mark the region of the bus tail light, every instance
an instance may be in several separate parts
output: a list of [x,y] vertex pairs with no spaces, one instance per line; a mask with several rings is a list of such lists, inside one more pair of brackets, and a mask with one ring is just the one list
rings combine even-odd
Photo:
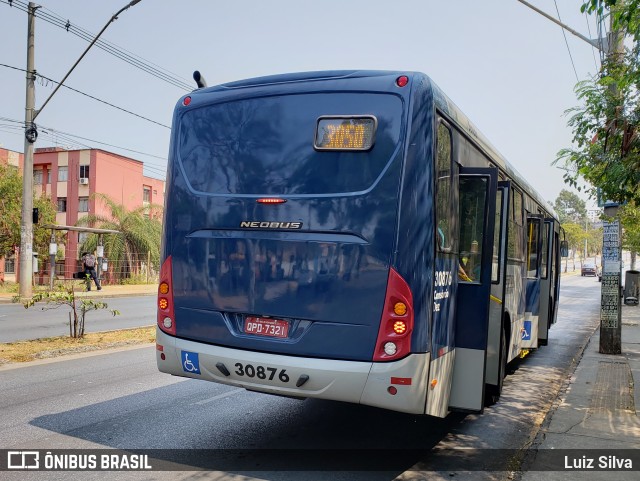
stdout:
[[172,276],[172,257],[168,256],[161,267],[158,291],[157,310],[157,323],[160,329],[168,334],[175,336],[176,332],[173,297]]
[[411,290],[406,282],[394,269],[390,269],[384,306],[373,358],[374,361],[389,361],[399,359],[409,354],[411,346],[411,335],[414,323],[413,303]]

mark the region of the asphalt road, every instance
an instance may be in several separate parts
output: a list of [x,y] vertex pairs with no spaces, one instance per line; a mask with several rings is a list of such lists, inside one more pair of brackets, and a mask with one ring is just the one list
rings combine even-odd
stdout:
[[[46,303],[39,303],[27,310],[20,304],[0,304],[0,342],[11,342],[19,340],[24,340],[69,335],[69,314],[72,310],[66,306],[62,306],[51,309],[46,307]],[[85,320],[85,332],[95,332],[138,327],[156,324],[156,317],[155,296],[139,296],[104,299],[110,309],[117,309],[121,314],[114,316],[107,310],[98,310],[87,312]]]
[[[448,448],[524,449],[532,440],[576,361],[577,356],[598,323],[599,287],[598,279],[576,276],[563,279],[559,322],[550,330],[550,343],[510,368],[501,401],[480,415],[452,414],[443,420],[400,414],[362,406],[315,400],[302,401],[265,395],[218,384],[172,377],[156,372],[154,348],[140,348],[44,362],[14,368],[0,367],[0,449],[76,449],[97,448],[186,450],[189,454],[201,449],[235,449],[250,450],[279,449],[283,453],[300,453],[291,449],[308,449],[315,453],[331,453],[331,449],[366,449],[373,462],[377,457],[409,454],[401,468],[390,471],[293,472],[280,470],[248,472],[244,469],[228,469],[223,472],[197,471],[201,466],[185,458],[183,471],[142,473],[95,472],[67,473],[36,472],[2,473],[2,479],[30,480],[71,479],[147,479],[232,480],[263,479],[277,481],[302,480],[403,480],[426,479],[419,463],[432,461],[449,454]],[[429,479],[507,479],[509,459],[505,459],[505,472],[456,472],[429,473]]]

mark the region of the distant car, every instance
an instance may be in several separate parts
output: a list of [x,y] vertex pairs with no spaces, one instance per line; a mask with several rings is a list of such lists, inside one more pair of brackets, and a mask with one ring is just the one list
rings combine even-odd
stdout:
[[595,264],[596,263],[592,263],[586,262],[582,264],[581,271],[581,275],[584,276],[597,276],[597,268]]

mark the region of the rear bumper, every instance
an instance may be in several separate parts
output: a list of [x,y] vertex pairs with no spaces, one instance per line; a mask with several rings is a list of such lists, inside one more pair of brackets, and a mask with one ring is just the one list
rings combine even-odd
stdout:
[[[233,349],[180,339],[168,335],[156,328],[156,356],[158,369],[162,372],[174,375],[223,383],[259,392],[303,398],[308,397],[364,404],[391,410],[416,414],[425,414],[429,353],[413,354],[399,361],[386,363],[361,362],[306,358]],[[393,385],[398,391],[394,396],[388,392],[388,388]],[[400,384],[397,380],[392,384],[392,378],[403,378]]]

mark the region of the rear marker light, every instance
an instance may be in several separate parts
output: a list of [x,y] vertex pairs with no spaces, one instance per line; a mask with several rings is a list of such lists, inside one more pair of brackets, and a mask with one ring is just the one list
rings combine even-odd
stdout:
[[384,346],[384,351],[388,356],[392,356],[396,354],[397,350],[397,347],[395,343],[391,342],[387,342]]
[[268,204],[279,204],[284,203],[288,200],[280,198],[279,198],[260,198],[256,200],[257,203]]
[[437,379],[433,379],[430,383],[431,390],[432,388],[433,390],[436,386],[438,382],[438,380]]
[[156,344],[156,349],[161,352],[163,351],[163,346],[158,344]]
[[406,315],[407,311],[407,307],[404,303],[400,302],[399,302],[394,305],[394,313],[399,316],[403,316]]
[[396,321],[393,326],[393,328],[394,332],[398,334],[402,334],[406,331],[407,327],[405,322],[403,321]]
[[163,353],[162,352],[160,356],[161,360],[163,360],[163,362],[166,358],[165,354]]
[[192,97],[188,96],[183,99],[183,104],[184,106],[188,106],[191,102],[191,98]]
[[396,388],[393,386],[389,386],[387,390],[389,394],[394,395],[398,394],[397,393],[397,388]]
[[391,377],[390,382],[390,384],[403,385],[411,385],[412,383],[412,378]]
[[396,79],[396,83],[398,87],[403,87],[407,85],[409,80],[407,76],[400,76]]

